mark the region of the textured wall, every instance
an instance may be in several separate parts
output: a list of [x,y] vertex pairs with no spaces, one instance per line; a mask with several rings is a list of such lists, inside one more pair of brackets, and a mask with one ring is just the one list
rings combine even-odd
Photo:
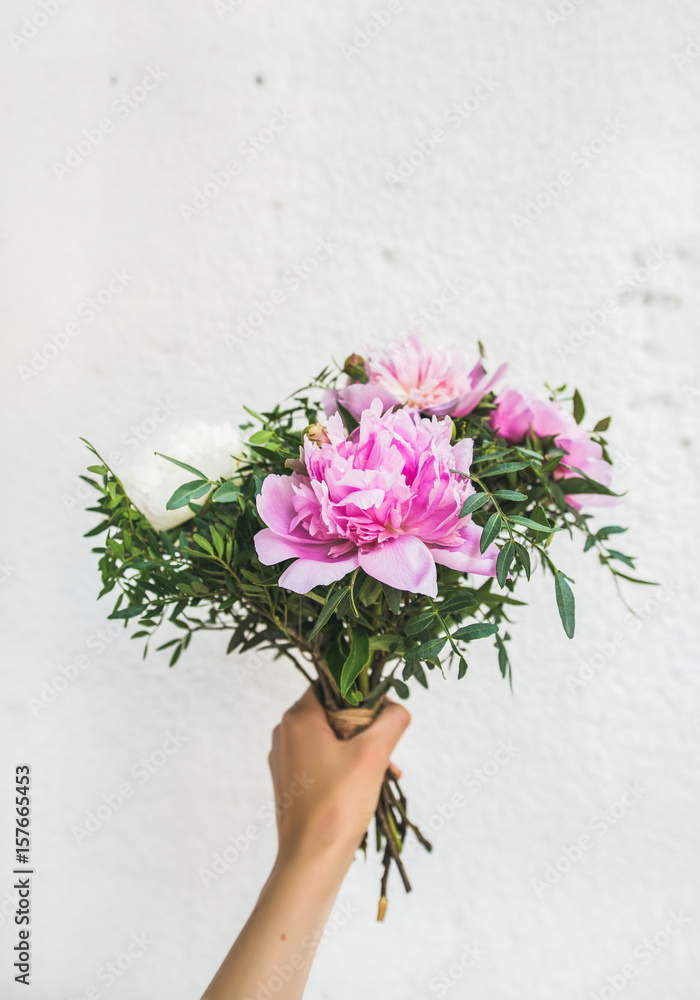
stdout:
[[[528,388],[575,381],[593,418],[614,414],[610,437],[628,499],[615,518],[631,525],[625,547],[663,587],[624,590],[641,617],[632,618],[593,558],[558,540],[559,561],[577,580],[579,626],[573,643],[560,630],[549,579],[536,577],[514,629],[515,694],[501,680],[488,642],[479,648],[465,681],[439,681],[410,699],[413,721],[397,755],[417,819],[433,831],[434,855],[411,854],[414,893],[405,898],[395,879],[386,923],[374,924],[379,863],[353,865],[308,985],[308,998],[427,997],[551,1000],[616,996],[693,1000],[697,997],[700,693],[697,657],[697,535],[689,525],[697,492],[700,368],[698,337],[700,11],[686,0],[495,0],[392,3],[144,0],[13,0],[3,11],[2,103],[6,152],[0,251],[6,287],[2,374],[3,519],[0,583],[3,616],[0,970],[3,998],[27,995],[11,982],[11,769],[25,758],[34,765],[34,963],[36,1000],[78,1000],[91,987],[109,998],[197,998],[255,900],[275,850],[266,759],[270,730],[302,687],[289,667],[226,657],[220,635],[202,637],[173,671],[115,630],[101,635],[110,606],[95,603],[97,581],[77,479],[87,459],[78,434],[130,456],[133,437],[193,412],[237,421],[243,403],[263,408],[302,383],[332,357],[399,334],[413,321],[438,341],[486,345],[490,365],[509,359],[511,380]],[[127,780],[134,792],[98,830],[78,844],[72,829]],[[145,932],[145,952],[110,986],[103,968]],[[208,888],[199,876],[234,838],[243,850]],[[50,705],[30,709],[62,669],[73,677]],[[181,735],[166,764],[142,769],[171,732]],[[466,969],[475,942],[482,957]]]

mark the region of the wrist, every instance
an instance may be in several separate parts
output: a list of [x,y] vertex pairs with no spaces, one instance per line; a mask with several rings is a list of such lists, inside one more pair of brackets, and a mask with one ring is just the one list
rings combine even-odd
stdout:
[[351,845],[340,839],[327,839],[309,834],[302,837],[286,839],[280,844],[272,873],[292,868],[301,880],[309,879],[319,886],[324,885],[331,889],[338,890],[354,858],[355,852],[359,845]]
[[308,843],[293,846],[286,843],[281,845],[269,876],[263,888],[255,908],[259,912],[263,912],[271,906],[285,913],[289,924],[309,928],[314,941],[319,941],[328,916],[332,908],[353,857],[335,850],[321,849],[314,851]]

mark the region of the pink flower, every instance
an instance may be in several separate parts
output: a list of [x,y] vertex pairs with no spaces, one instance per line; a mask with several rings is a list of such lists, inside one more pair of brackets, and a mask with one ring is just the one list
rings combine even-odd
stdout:
[[347,438],[339,413],[328,419],[328,443],[315,444],[304,439],[304,460],[307,474],[271,475],[266,478],[257,501],[258,511],[266,526],[254,538],[259,561],[269,566],[293,557],[295,561],[281,574],[279,585],[300,594],[340,579],[360,565],[370,576],[397,589],[437,597],[436,563],[476,575],[494,576],[498,547],[492,543],[483,554],[478,550],[482,530],[469,517],[459,518],[461,507],[474,490],[472,483],[452,470],[470,471],[473,443],[470,438],[451,444],[452,421],[423,418],[406,410],[382,413],[382,401],[378,397],[361,414],[359,427]]
[[[602,447],[591,439],[588,433],[575,422],[574,417],[555,402],[536,399],[531,396],[525,396],[513,388],[506,388],[500,392],[496,400],[496,408],[491,415],[490,424],[497,433],[511,443],[522,442],[531,428],[538,437],[554,436],[554,444],[566,452],[566,461],[562,461],[553,474],[556,479],[580,478],[574,467],[579,469],[592,479],[606,486],[611,487],[612,475],[611,465],[602,458]],[[567,502],[577,510],[581,510],[582,506],[607,506],[616,502],[617,498],[601,494],[576,494],[566,496]]]
[[507,369],[504,363],[492,377],[488,377],[480,361],[472,367],[460,350],[423,346],[417,336],[410,336],[401,341],[392,343],[384,350],[371,352],[365,365],[369,383],[351,383],[341,390],[329,390],[324,401],[327,415],[335,412],[337,401],[357,419],[374,398],[380,398],[384,410],[398,405],[430,415],[442,416],[447,414],[457,417],[470,413]]

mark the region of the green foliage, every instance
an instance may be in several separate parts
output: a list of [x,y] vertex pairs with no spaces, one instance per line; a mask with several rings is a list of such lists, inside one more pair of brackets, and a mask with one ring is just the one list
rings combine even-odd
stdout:
[[206,494],[210,488],[210,484],[208,480],[197,479],[193,481],[189,482],[178,488],[168,500],[166,506],[168,510],[174,510],[188,505],[190,501],[198,499]]
[[453,638],[469,641],[487,637],[498,633],[498,626],[494,624],[483,622],[476,622],[459,629],[453,634]]
[[555,592],[557,605],[564,630],[569,638],[573,638],[575,627],[575,599],[569,583],[560,571],[555,571]]
[[[351,627],[348,631],[350,636],[349,651],[341,670],[340,687],[341,695],[346,699],[357,678],[368,666],[371,658],[368,633],[364,629]],[[367,693],[366,689],[363,693]]]
[[489,518],[484,527],[480,541],[480,550],[483,554],[498,535],[504,526],[504,521],[500,512],[496,511]]
[[466,500],[462,508],[459,516],[464,517],[471,514],[485,505],[490,502],[490,495],[487,493],[475,493]]
[[[102,583],[99,598],[111,594],[116,598],[110,618],[138,625],[132,638],[145,639],[144,656],[157,632],[173,666],[199,630],[223,630],[228,637],[227,651],[271,650],[275,658],[288,657],[306,674],[309,666],[339,705],[373,704],[389,689],[406,699],[411,678],[427,688],[429,672],[456,664],[458,680],[466,676],[468,644],[484,637],[493,640],[500,672],[512,684],[512,671],[507,649],[511,611],[524,603],[513,596],[538,565],[554,577],[556,605],[566,634],[573,637],[575,624],[574,596],[568,578],[553,562],[551,552],[558,533],[580,531],[586,551],[595,550],[602,565],[617,578],[638,580],[624,571],[634,569],[634,558],[609,545],[609,539],[627,530],[615,525],[591,531],[588,517],[567,503],[566,495],[613,492],[575,469],[576,478],[556,479],[563,453],[551,439],[530,435],[521,445],[510,445],[491,430],[487,419],[494,403],[490,393],[471,414],[454,420],[454,439],[473,438],[472,470],[460,471],[476,488],[459,513],[482,528],[481,552],[495,542],[499,549],[496,580],[473,577],[438,565],[438,598],[398,591],[356,570],[338,583],[299,596],[277,585],[286,563],[268,568],[258,561],[253,539],[262,526],[255,502],[267,474],[287,474],[299,459],[303,429],[318,421],[321,391],[333,384],[327,370],[283,404],[260,414],[248,409],[246,455],[233,480],[210,481],[200,470],[174,459],[168,459],[196,478],[181,485],[167,503],[170,510],[190,506],[192,516],[176,529],[157,532],[132,504],[116,474],[89,443],[85,442],[96,460],[84,478],[96,491],[92,510],[100,520],[85,536],[95,538]],[[586,413],[579,392],[573,393],[573,416],[580,422]],[[348,433],[357,425],[352,416],[340,409]],[[356,360],[350,365],[358,379],[364,370]],[[608,418],[595,425],[596,434],[608,429]]]

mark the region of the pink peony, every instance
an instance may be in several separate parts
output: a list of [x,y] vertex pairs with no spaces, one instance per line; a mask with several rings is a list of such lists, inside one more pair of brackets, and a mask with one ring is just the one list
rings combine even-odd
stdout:
[[[557,479],[580,478],[574,467],[578,468],[590,478],[606,486],[611,487],[612,473],[610,464],[602,458],[602,447],[592,440],[587,432],[576,423],[574,417],[553,401],[544,401],[523,395],[515,389],[507,388],[500,392],[496,400],[496,408],[491,415],[490,424],[497,433],[511,443],[522,442],[531,428],[538,437],[553,436],[555,445],[566,451],[566,461],[562,461],[553,474]],[[581,510],[582,506],[608,506],[618,499],[602,494],[577,494],[566,496],[567,502],[577,510]]]
[[341,390],[330,390],[325,399],[326,412],[330,415],[336,408],[336,400],[357,419],[374,398],[380,398],[384,410],[398,405],[430,415],[442,416],[447,414],[457,417],[470,413],[507,369],[504,363],[492,377],[488,377],[480,361],[472,367],[461,350],[423,346],[417,336],[410,336],[401,341],[392,343],[383,351],[371,352],[364,367],[369,378],[369,383],[351,383]]
[[316,444],[304,439],[304,461],[307,474],[269,475],[257,500],[258,512],[267,526],[254,537],[259,560],[268,566],[293,557],[295,561],[281,574],[279,585],[300,594],[338,580],[360,565],[369,576],[401,590],[437,597],[437,564],[485,576],[494,576],[498,547],[492,543],[482,555],[479,549],[481,530],[469,517],[459,518],[461,507],[474,490],[472,483],[452,470],[469,471],[473,446],[471,438],[451,444],[452,421],[423,418],[406,410],[382,412],[382,402],[378,397],[361,414],[359,427],[347,438],[339,413],[328,420],[329,443]]

